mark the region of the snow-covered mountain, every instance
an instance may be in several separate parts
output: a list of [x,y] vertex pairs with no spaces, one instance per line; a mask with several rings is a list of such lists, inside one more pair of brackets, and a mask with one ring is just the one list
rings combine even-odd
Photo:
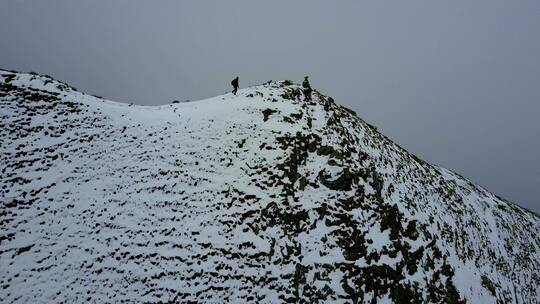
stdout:
[[81,93],[49,77],[0,70],[0,303],[88,302],[283,303],[540,303],[540,216],[503,200],[449,170],[428,164],[402,149],[352,112],[319,93],[285,81],[268,83],[205,100],[151,107],[122,104]]

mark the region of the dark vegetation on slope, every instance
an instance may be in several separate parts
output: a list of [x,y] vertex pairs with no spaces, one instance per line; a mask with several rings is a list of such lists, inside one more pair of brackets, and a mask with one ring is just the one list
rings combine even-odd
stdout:
[[[145,180],[162,180],[165,184],[136,190],[162,194],[175,198],[159,202],[160,208],[174,212],[193,203],[201,204],[210,197],[216,202],[204,212],[219,214],[213,219],[224,225],[223,237],[229,241],[237,230],[253,233],[271,244],[269,251],[252,252],[247,250],[256,246],[249,240],[234,248],[218,247],[197,238],[200,232],[151,229],[125,232],[130,236],[148,233],[150,241],[136,246],[152,249],[154,236],[169,235],[194,241],[191,258],[159,255],[157,249],[171,245],[166,241],[154,244],[156,252],[149,254],[131,253],[117,247],[84,265],[95,276],[122,271],[107,268],[107,260],[127,261],[166,268],[150,276],[130,278],[130,282],[122,282],[117,296],[131,285],[140,284],[146,287],[145,293],[164,301],[165,295],[174,294],[173,301],[184,298],[209,299],[217,293],[233,293],[218,283],[233,280],[243,283],[237,288],[249,295],[244,300],[250,302],[265,301],[265,294],[254,292],[259,285],[278,291],[283,302],[296,303],[320,302],[341,297],[353,303],[361,303],[372,297],[374,302],[388,296],[394,303],[464,303],[455,285],[455,269],[450,265],[447,244],[454,247],[460,259],[473,261],[480,267],[493,259],[496,271],[516,278],[513,268],[538,269],[538,261],[531,260],[533,245],[526,247],[522,238],[536,226],[523,220],[529,213],[516,206],[500,200],[494,214],[502,219],[497,228],[512,233],[505,240],[505,248],[515,260],[503,260],[485,238],[488,228],[478,212],[465,204],[463,193],[468,191],[487,196],[482,190],[469,182],[466,189],[454,181],[444,180],[439,170],[392,143],[372,126],[364,122],[352,111],[338,105],[329,97],[286,81],[266,83],[289,102],[299,106],[297,111],[286,115],[270,107],[276,98],[257,91],[247,97],[268,99],[268,108],[256,112],[262,125],[272,120],[301,127],[301,131],[276,134],[276,139],[253,148],[250,136],[236,139],[234,144],[219,150],[223,166],[229,166],[233,159],[257,149],[280,151],[279,164],[272,164],[264,159],[244,164],[245,172],[252,178],[249,185],[262,190],[281,189],[269,202],[254,194],[249,194],[234,186],[217,193],[201,193],[202,198],[178,189],[176,182],[185,176],[191,189],[209,180],[189,173],[209,159],[201,158],[189,166],[179,163],[176,169],[134,168]],[[59,94],[9,84],[15,76],[8,76],[0,86],[1,107],[16,108],[21,118],[12,124],[0,123],[1,141],[31,138],[36,133],[55,138],[75,128],[78,134],[62,143],[45,148],[31,148],[27,145],[18,146],[14,154],[4,155],[7,165],[2,167],[3,185],[0,193],[3,197],[10,187],[32,182],[15,173],[38,164],[41,170],[48,170],[56,160],[70,161],[73,153],[87,153],[104,135],[121,133],[120,141],[138,147],[149,143],[158,146],[167,130],[149,131],[148,137],[134,137],[129,129],[89,131],[103,126],[101,113],[89,113],[86,106],[73,100],[64,100]],[[45,187],[25,192],[0,207],[0,228],[17,220],[16,213],[42,203],[39,195],[57,186],[52,179]],[[311,263],[302,245],[308,235],[320,226],[329,227],[331,232],[316,240],[319,257],[327,257],[337,249],[346,260]],[[155,287],[159,279],[169,277],[193,281],[206,287],[195,293]],[[514,301],[513,295],[503,289],[490,273],[483,273],[480,284],[502,304]],[[213,270],[183,272],[165,267],[169,263],[191,267],[214,257],[221,257]],[[134,194],[119,186],[106,195],[110,210],[116,205],[123,207],[131,202],[117,200],[117,193]],[[300,203],[304,195],[319,189],[331,190],[325,199],[306,205]],[[235,273],[223,260],[237,260],[241,266],[257,268],[261,272],[248,275]],[[320,105],[324,109],[327,120],[322,129],[315,130],[314,108]],[[340,284],[346,295],[337,295],[330,285],[335,273],[343,274]],[[51,128],[43,125],[31,126],[32,118],[52,114]],[[264,272],[270,264],[294,271],[278,276]],[[307,170],[309,162],[321,157],[325,159],[324,165],[317,173]],[[520,292],[534,300],[537,285],[522,284]],[[29,254],[38,247],[30,244],[11,251],[14,256]],[[392,197],[397,188],[415,182],[398,202]],[[110,222],[96,224],[96,232],[116,229],[113,215]],[[375,247],[374,232],[389,236],[383,248]],[[93,210],[81,218],[100,218],[108,210]],[[420,272],[423,286],[404,279]],[[13,241],[16,234],[0,234],[0,244]],[[414,217],[418,211],[430,215],[426,221]],[[442,210],[453,222],[443,221],[437,211]],[[398,168],[395,176],[388,175],[386,168]],[[370,147],[379,151],[380,157],[366,152]],[[537,274],[533,272],[529,282],[539,282]],[[174,151],[174,153],[197,154],[201,151]],[[243,210],[225,217],[226,210]],[[75,202],[69,202],[66,208],[73,209]],[[83,144],[76,150],[71,146],[75,143]],[[59,84],[60,91],[70,88]],[[48,206],[39,215],[48,214]],[[175,218],[173,223],[188,220]],[[70,154],[59,152],[69,148]],[[62,198],[69,200],[69,191]],[[215,173],[209,170],[200,175]],[[433,206],[422,204],[428,200]]]
[[[422,303],[425,299],[432,303],[463,303],[452,282],[453,271],[436,245],[436,236],[430,234],[414,220],[407,220],[395,205],[385,202],[382,191],[384,182],[367,155],[358,150],[358,143],[346,128],[340,124],[341,118],[355,116],[354,112],[335,104],[331,98],[323,96],[315,91],[317,101],[321,102],[330,117],[325,132],[338,135],[342,140],[338,146],[321,145],[321,136],[309,132],[310,127],[307,123],[304,132],[278,137],[278,145],[271,148],[282,150],[285,156],[282,163],[275,168],[268,168],[263,165],[252,168],[253,175],[264,173],[264,179],[270,182],[262,187],[283,188],[282,195],[260,212],[251,211],[242,217],[256,234],[275,226],[282,229],[284,234],[293,237],[316,226],[320,220],[328,227],[336,227],[334,234],[327,237],[335,238],[348,263],[305,265],[301,263],[303,256],[300,245],[292,237],[287,247],[287,255],[270,263],[294,263],[297,270],[294,276],[288,278],[291,282],[290,296],[282,299],[287,302],[320,301],[328,300],[333,293],[329,286],[319,288],[308,285],[304,274],[310,270],[316,271],[316,276],[324,281],[333,270],[338,269],[345,274],[341,285],[354,303],[362,302],[366,293],[374,293],[376,299],[387,294],[396,303]],[[382,231],[389,231],[392,245],[381,252],[369,251],[366,245],[374,241],[368,238],[369,229],[362,228],[367,224],[356,221],[352,215],[353,209],[360,209],[372,219],[372,224],[379,222]],[[309,211],[296,204],[299,194],[308,187],[317,188],[321,185],[332,190],[348,192],[354,190],[349,196],[335,197],[332,203],[321,202],[320,206]],[[323,170],[311,176],[301,175],[300,170],[312,153],[328,157],[328,165],[342,167],[341,174],[334,179]],[[314,101],[305,104],[302,90],[286,81],[280,84],[284,87],[283,98],[303,105],[303,111],[283,118],[289,123],[301,123],[303,116],[309,116],[310,106]],[[428,279],[428,298],[424,299],[420,289],[403,281],[406,274],[413,275],[420,267],[433,271],[433,276]],[[396,257],[402,255],[404,259],[394,267],[376,264],[382,256]],[[413,251],[407,242],[417,240],[421,235],[424,245]],[[373,266],[357,267],[355,261],[364,259]],[[377,191],[373,194],[366,194],[363,185],[368,185]],[[323,238],[320,255],[324,255],[328,245]],[[263,121],[267,121],[269,114],[265,114]]]

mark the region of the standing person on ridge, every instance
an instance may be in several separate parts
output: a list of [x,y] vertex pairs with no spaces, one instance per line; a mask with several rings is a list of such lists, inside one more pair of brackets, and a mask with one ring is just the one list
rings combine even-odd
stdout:
[[305,76],[304,80],[302,84],[303,87],[303,91],[305,98],[304,100],[307,101],[311,101],[311,97],[312,89],[309,82],[308,77],[309,76]]
[[232,92],[235,96],[238,90],[239,84],[239,77],[237,77],[232,80],[231,85],[233,86],[233,90]]

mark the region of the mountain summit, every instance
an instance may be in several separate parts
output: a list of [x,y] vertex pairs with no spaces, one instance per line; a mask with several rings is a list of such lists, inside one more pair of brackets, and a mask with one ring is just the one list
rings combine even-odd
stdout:
[[47,76],[0,71],[0,299],[6,303],[76,302],[343,303],[540,303],[540,218],[535,214],[499,198],[457,174],[422,161],[385,137],[353,112],[335,103],[331,98],[288,81],[272,82],[201,101],[155,106],[137,106],[113,102],[85,94]]

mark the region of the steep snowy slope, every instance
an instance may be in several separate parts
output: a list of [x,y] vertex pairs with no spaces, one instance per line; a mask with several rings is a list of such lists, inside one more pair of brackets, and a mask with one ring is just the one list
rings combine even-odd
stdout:
[[453,172],[426,163],[400,148],[350,111],[315,91],[309,94],[302,87],[286,82],[273,82],[206,100],[153,107],[131,106],[87,95],[46,76],[0,71],[0,303],[101,302],[318,303],[536,303],[540,302],[540,218],[535,214],[500,199]]

